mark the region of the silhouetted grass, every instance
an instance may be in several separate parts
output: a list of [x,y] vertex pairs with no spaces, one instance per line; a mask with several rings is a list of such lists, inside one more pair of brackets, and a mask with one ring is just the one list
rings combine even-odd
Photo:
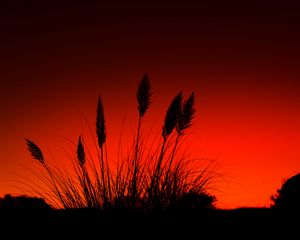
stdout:
[[216,198],[207,193],[207,188],[214,175],[210,172],[207,166],[195,166],[193,159],[189,159],[184,152],[179,151],[185,133],[192,124],[195,114],[194,103],[196,98],[193,92],[185,101],[181,91],[175,96],[166,112],[160,139],[150,145],[143,138],[141,132],[142,121],[151,103],[151,86],[148,75],[145,74],[140,83],[136,94],[138,111],[137,133],[132,147],[126,155],[119,156],[116,166],[112,167],[111,160],[107,158],[106,139],[107,134],[103,102],[99,95],[96,116],[96,137],[94,141],[97,148],[97,154],[96,158],[89,152],[89,148],[85,145],[83,137],[79,136],[77,145],[76,158],[68,157],[72,160],[73,172],[63,171],[58,167],[51,165],[44,157],[41,149],[33,141],[26,139],[28,149],[33,158],[37,160],[45,172],[36,172],[35,174],[47,188],[44,192],[36,183],[29,187],[54,207],[73,208],[98,208],[102,209],[119,208],[148,210],[159,209],[166,209],[175,207],[194,208],[212,208]]

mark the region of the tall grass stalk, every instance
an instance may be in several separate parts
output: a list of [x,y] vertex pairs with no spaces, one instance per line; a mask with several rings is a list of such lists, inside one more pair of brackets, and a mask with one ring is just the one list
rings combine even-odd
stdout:
[[178,123],[179,115],[181,110],[182,98],[182,92],[179,92],[174,98],[171,103],[166,113],[166,114],[162,131],[162,136],[163,140],[161,148],[155,169],[155,170],[152,177],[149,192],[149,200],[155,205],[159,205],[160,203],[156,201],[159,199],[158,195],[160,191],[160,182],[162,171],[162,163],[164,158],[167,141],[169,137]]
[[137,197],[137,193],[138,178],[140,164],[139,163],[139,150],[140,136],[142,119],[144,116],[150,105],[151,101],[151,86],[148,75],[146,72],[139,85],[138,90],[136,95],[137,99],[139,116],[138,121],[138,126],[137,130],[136,143],[134,152],[133,163],[132,162],[133,168],[133,174],[131,182],[132,182],[132,187],[131,192],[133,204],[135,205],[135,202],[134,202]]
[[104,114],[104,110],[102,100],[100,96],[99,95],[98,102],[96,120],[96,132],[98,141],[98,145],[100,149],[100,158],[98,155],[99,162],[99,166],[101,170],[101,177],[102,181],[101,186],[102,184],[103,190],[102,192],[103,196],[104,204],[107,205],[109,201],[109,195],[111,195],[110,183],[110,179],[109,168],[106,161],[104,159],[104,145],[106,138],[106,130]]
[[189,128],[191,126],[193,118],[195,117],[195,111],[194,107],[195,97],[194,91],[189,97],[183,104],[180,104],[180,109],[178,112],[178,120],[176,128],[177,135],[176,138],[169,162],[166,170],[165,179],[162,187],[165,192],[165,188],[169,183],[170,185],[170,180],[169,178],[172,173],[172,165],[174,161],[175,155],[178,145],[180,139],[183,135],[185,130]]

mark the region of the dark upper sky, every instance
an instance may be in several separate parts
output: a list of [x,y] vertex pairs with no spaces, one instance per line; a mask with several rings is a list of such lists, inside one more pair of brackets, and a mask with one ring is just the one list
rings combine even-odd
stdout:
[[[21,150],[23,137],[29,134],[36,138],[42,129],[61,126],[69,121],[71,116],[67,110],[70,106],[83,111],[87,103],[93,114],[94,106],[89,106],[101,92],[111,108],[111,112],[116,112],[114,105],[121,98],[124,106],[134,100],[123,101],[134,93],[138,81],[144,72],[148,70],[155,89],[157,102],[166,101],[180,89],[188,90],[195,89],[204,110],[198,114],[205,116],[201,126],[206,126],[211,143],[207,148],[215,150],[214,154],[224,151],[220,146],[223,137],[218,139],[221,129],[228,128],[218,124],[226,122],[233,128],[240,126],[229,134],[240,132],[249,127],[242,124],[246,116],[253,122],[264,120],[264,124],[269,127],[274,115],[278,123],[271,132],[279,126],[292,126],[295,130],[300,104],[299,86],[300,68],[300,25],[299,8],[284,1],[235,1],[200,1],[175,3],[171,1],[164,4],[159,1],[131,1],[127,4],[123,1],[105,4],[74,1],[54,3],[50,1],[6,1],[0,2],[0,107],[2,112],[0,122],[0,143],[3,147],[0,157],[4,160],[8,158],[15,146]],[[23,149],[12,158],[21,159],[24,153]],[[224,154],[224,161],[238,156]],[[231,146],[234,153],[245,150],[234,150],[235,146]],[[249,136],[245,134],[241,138],[246,140]],[[264,152],[263,159],[271,152]],[[131,93],[126,95],[123,90],[127,90]],[[237,123],[232,119],[238,119],[242,122]],[[270,137],[268,132],[262,138]],[[65,137],[68,132],[61,132]],[[266,149],[272,150],[271,144]],[[282,120],[285,115],[290,118]],[[241,176],[246,174],[239,170]],[[56,117],[63,112],[64,116]],[[246,187],[240,184],[241,189]],[[251,167],[257,168],[258,164]]]
[[[5,99],[12,94],[20,96],[41,88],[51,89],[55,92],[60,91],[57,87],[58,82],[63,92],[67,88],[77,88],[76,79],[62,80],[62,75],[87,73],[97,75],[101,72],[111,76],[113,72],[140,72],[160,69],[165,72],[179,71],[183,74],[197,72],[206,75],[218,74],[239,76],[240,72],[249,72],[249,74],[282,75],[282,79],[291,74],[291,78],[283,80],[287,88],[294,90],[298,83],[299,55],[300,51],[299,16],[297,6],[281,3],[257,1],[215,2],[215,1],[171,3],[132,1],[128,4],[122,3],[101,4],[76,1],[69,3],[53,3],[49,1],[0,1],[0,25],[1,37],[0,41],[1,63],[0,75],[2,92],[1,96]],[[282,81],[267,78],[263,79],[252,80],[251,85],[269,86],[271,80],[272,88],[282,88]],[[226,82],[227,87],[238,84],[245,85],[245,79],[236,80],[232,79]],[[211,84],[222,86],[225,81],[221,80]],[[100,80],[95,78],[85,80],[89,82]],[[107,81],[106,85],[116,85],[111,81]],[[51,82],[45,79],[52,75]],[[120,84],[124,80],[120,77]]]
[[213,66],[218,65],[225,66],[237,64],[250,67],[267,69],[278,65],[282,68],[297,69],[299,49],[299,19],[298,8],[289,4],[269,3],[260,3],[263,1],[252,1],[240,3],[206,1],[202,3],[171,3],[167,4],[135,1],[128,4],[107,4],[85,3],[77,1],[71,3],[46,3],[49,1],[10,1],[6,4],[1,1],[1,64],[4,68],[3,75],[18,78],[20,73],[39,74],[47,71],[56,72],[79,68],[110,68],[111,64],[125,63],[134,59],[139,59],[141,65],[152,65],[158,62],[168,65],[176,64]]

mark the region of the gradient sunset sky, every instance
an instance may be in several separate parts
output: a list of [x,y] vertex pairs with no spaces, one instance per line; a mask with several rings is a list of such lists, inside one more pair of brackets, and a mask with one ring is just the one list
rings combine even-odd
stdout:
[[243,1],[206,1],[195,3],[187,1],[163,3],[152,1],[135,1],[115,3],[93,3],[74,1],[56,4],[45,1],[1,1],[0,6],[0,174],[0,195],[7,193],[18,193],[13,181],[15,173],[23,174],[20,165],[35,166],[26,149],[24,138],[29,138],[38,143],[47,154],[53,154],[59,162],[65,160],[63,149],[70,145],[64,138],[76,140],[84,127],[83,115],[93,125],[95,121],[97,98],[100,93],[104,103],[108,132],[108,141],[116,147],[123,119],[126,119],[126,130],[131,134],[135,129],[137,117],[135,94],[139,82],[144,73],[148,72],[152,84],[153,102],[145,120],[154,130],[154,134],[160,133],[166,108],[173,97],[181,90],[187,95],[194,90],[196,94],[197,117],[189,133],[193,152],[197,156],[214,160],[224,179],[216,184],[215,191],[220,207],[229,208],[245,206],[269,206],[271,197],[281,185],[283,180],[300,171],[300,23],[299,8],[285,2]]

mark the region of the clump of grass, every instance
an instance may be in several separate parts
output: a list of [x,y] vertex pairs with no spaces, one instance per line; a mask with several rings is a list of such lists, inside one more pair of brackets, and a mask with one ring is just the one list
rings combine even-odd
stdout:
[[208,173],[208,168],[195,167],[194,160],[188,158],[184,152],[180,154],[179,149],[186,131],[190,127],[195,116],[195,96],[194,92],[185,100],[181,91],[171,101],[166,113],[161,134],[161,139],[157,141],[155,150],[143,141],[141,132],[143,119],[151,104],[152,98],[151,85],[148,74],[146,72],[140,83],[136,94],[138,115],[137,133],[132,147],[125,157],[120,157],[114,169],[108,156],[106,148],[106,138],[107,134],[103,103],[99,95],[96,116],[96,134],[97,160],[90,154],[82,136],[79,135],[75,159],[71,157],[74,170],[72,174],[49,164],[47,159],[45,159],[41,149],[33,141],[26,139],[28,149],[32,157],[39,162],[45,172],[36,174],[48,188],[42,193],[40,186],[35,192],[53,206],[68,208],[99,208],[103,209],[112,208],[139,208],[143,210],[152,209],[166,209],[173,206],[185,206],[190,200],[190,206],[213,207],[215,198],[207,193],[207,187],[213,176]]

